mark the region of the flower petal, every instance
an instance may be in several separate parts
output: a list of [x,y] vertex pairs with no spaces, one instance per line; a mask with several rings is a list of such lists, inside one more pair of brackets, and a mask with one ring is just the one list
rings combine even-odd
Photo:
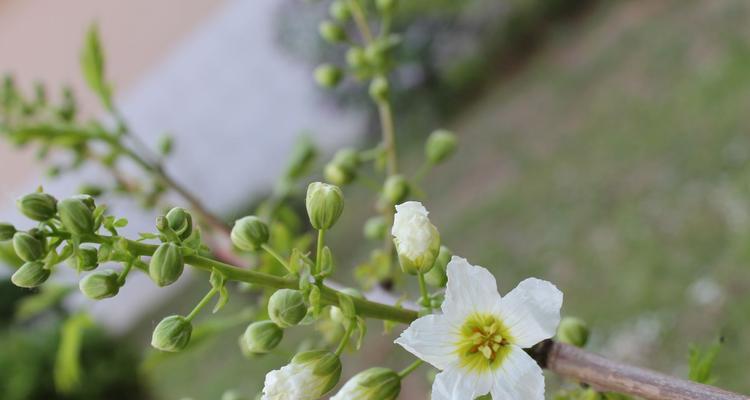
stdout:
[[454,256],[447,266],[447,274],[448,278],[446,295],[442,307],[443,313],[454,322],[462,323],[466,316],[475,312],[492,312],[497,309],[500,299],[494,276],[486,269],[480,266],[474,266],[468,263],[466,259]]
[[530,347],[543,340],[554,336],[560,320],[560,310],[563,298],[563,294],[550,282],[534,278],[530,278],[523,281],[500,301],[500,314],[514,339],[514,344],[524,348]]
[[535,361],[524,351],[515,345],[500,367],[494,373],[494,384],[491,391],[493,399],[514,400],[544,400],[544,376],[541,369]]
[[473,400],[478,397],[489,393],[493,386],[494,377],[492,373],[476,373],[463,371],[457,366],[451,366],[438,374],[435,378],[432,388],[431,400]]
[[445,317],[441,315],[429,315],[413,321],[408,328],[402,332],[395,342],[414,355],[440,369],[444,369],[458,359],[455,353],[456,331]]

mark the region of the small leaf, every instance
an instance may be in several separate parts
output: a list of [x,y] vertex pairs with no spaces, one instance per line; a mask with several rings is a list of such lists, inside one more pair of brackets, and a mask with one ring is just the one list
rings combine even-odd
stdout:
[[327,277],[331,275],[334,269],[334,263],[332,254],[330,248],[327,246],[325,246],[322,251],[321,258],[321,268],[320,273],[321,277]]
[[367,327],[366,323],[364,319],[360,317],[356,317],[357,328],[359,333],[356,344],[356,349],[358,350],[360,349],[362,345],[367,331]]
[[713,369],[715,360],[721,347],[722,342],[721,340],[702,348],[696,345],[691,346],[689,350],[689,379],[696,382],[706,384],[711,384],[717,379],[713,374]]
[[308,298],[312,311],[313,316],[317,318],[319,316],[322,309],[321,296],[320,290],[318,286],[313,285],[310,290]]
[[125,218],[120,218],[114,221],[114,226],[118,228],[122,228],[128,225],[128,220]]
[[209,280],[212,286],[219,294],[219,298],[212,312],[215,313],[222,309],[227,303],[229,299],[229,295],[228,291],[226,287],[226,276],[217,269],[213,269]]
[[90,89],[98,95],[102,103],[108,110],[112,109],[111,89],[105,80],[105,59],[99,36],[98,27],[96,24],[92,24],[86,34],[84,45],[81,54],[80,62],[84,78]]
[[348,319],[353,319],[357,317],[356,310],[352,297],[344,293],[338,293],[339,306],[344,316]]

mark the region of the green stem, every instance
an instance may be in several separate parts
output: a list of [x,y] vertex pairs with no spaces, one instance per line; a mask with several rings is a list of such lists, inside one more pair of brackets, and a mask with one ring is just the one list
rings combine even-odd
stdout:
[[200,301],[190,313],[185,317],[187,321],[192,321],[199,312],[210,302],[212,298],[217,292],[216,288],[212,288]]
[[323,247],[325,234],[325,230],[321,229],[319,231],[318,229],[317,246],[316,253],[315,270],[313,273],[314,277],[319,274],[321,270],[321,264]]
[[272,248],[268,245],[264,243],[261,247],[272,256],[288,270],[291,271],[290,267],[287,261],[282,257]]
[[398,172],[398,168],[395,139],[395,131],[393,117],[390,102],[386,101],[378,102],[378,108],[381,125],[382,134],[387,160],[387,171],[389,176],[396,175]]
[[424,273],[418,273],[418,277],[420,292],[421,296],[420,303],[424,308],[431,312],[431,309],[428,289],[427,288]]
[[118,286],[123,286],[127,277],[131,270],[135,262],[134,260],[129,260],[125,265],[125,267],[118,277],[117,282]]
[[348,2],[354,21],[363,37],[363,41],[367,44],[373,41],[373,36],[366,18],[365,10],[359,4],[358,0],[349,0]]
[[433,165],[428,162],[424,162],[426,163],[422,164],[415,174],[414,179],[415,182],[420,182],[431,170]]
[[354,328],[356,325],[354,321],[350,320],[347,325],[344,335],[341,340],[335,352],[336,356],[340,356],[347,345],[353,332]]
[[403,379],[418,368],[420,366],[423,364],[423,360],[417,360],[398,373],[398,376],[402,379]]

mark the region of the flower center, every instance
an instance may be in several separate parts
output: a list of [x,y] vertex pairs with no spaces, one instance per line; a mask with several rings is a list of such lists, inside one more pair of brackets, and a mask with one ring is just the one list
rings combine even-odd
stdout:
[[508,330],[500,319],[490,314],[472,314],[466,320],[460,330],[460,338],[457,344],[457,349],[462,365],[471,370],[481,370],[494,369],[500,366],[505,357],[510,350],[510,346],[512,339]]

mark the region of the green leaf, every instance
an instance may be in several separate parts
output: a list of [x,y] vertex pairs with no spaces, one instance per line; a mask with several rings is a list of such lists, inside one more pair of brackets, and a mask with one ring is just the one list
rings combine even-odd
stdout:
[[321,293],[319,287],[313,285],[310,290],[308,298],[312,311],[313,316],[316,318],[319,316],[322,308],[321,297]]
[[118,228],[122,228],[128,225],[128,220],[125,218],[120,218],[114,221],[114,226]]
[[359,317],[356,317],[357,328],[359,333],[356,344],[356,349],[358,350],[360,349],[362,345],[367,332],[367,327],[366,322],[363,318]]
[[87,328],[93,326],[93,322],[87,314],[81,313],[68,318],[64,323],[61,330],[59,347],[57,353],[54,368],[54,380],[56,389],[61,393],[68,394],[73,393],[80,383],[82,370],[80,356],[84,331]]
[[105,108],[112,111],[112,99],[111,88],[105,80],[105,59],[99,36],[98,25],[92,24],[87,31],[80,59],[82,71],[85,80],[92,91],[98,95]]
[[344,316],[348,319],[353,319],[357,317],[356,310],[352,297],[344,293],[338,293],[339,306]]
[[692,345],[689,350],[689,379],[696,382],[706,384],[711,384],[716,381],[716,377],[713,374],[713,368],[716,357],[721,347],[722,341],[720,340],[703,348],[696,345]]
[[226,287],[226,278],[221,272],[214,268],[210,277],[210,282],[212,286],[219,294],[219,298],[212,312],[215,313],[222,309],[227,303],[229,299],[229,295],[228,291]]

